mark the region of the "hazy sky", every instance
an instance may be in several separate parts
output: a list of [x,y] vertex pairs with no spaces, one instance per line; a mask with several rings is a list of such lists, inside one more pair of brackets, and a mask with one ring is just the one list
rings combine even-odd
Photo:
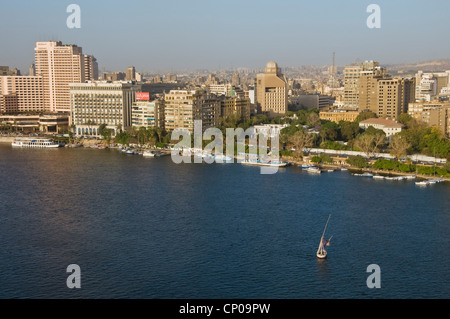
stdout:
[[[0,0],[0,64],[18,68],[27,73],[28,67],[34,60],[35,41],[59,40],[66,44],[76,44],[82,47],[84,53],[93,54],[98,60],[100,69],[123,71],[130,65],[134,65],[138,71],[168,71],[182,69],[254,67],[263,67],[269,60],[276,60],[281,67],[315,64],[322,65],[331,63],[332,52],[336,51],[336,64],[343,66],[358,58],[362,60],[377,60],[384,64],[420,61],[450,57],[450,42],[447,34],[450,29],[450,2],[442,0],[372,0],[318,0],[314,1],[288,0],[269,1],[265,0],[173,0],[156,1],[148,0],[28,0]],[[366,8],[371,2],[381,6],[381,29],[369,29],[366,24],[367,16]],[[81,29],[69,29],[66,25],[67,16],[66,9],[73,2],[81,7]]]

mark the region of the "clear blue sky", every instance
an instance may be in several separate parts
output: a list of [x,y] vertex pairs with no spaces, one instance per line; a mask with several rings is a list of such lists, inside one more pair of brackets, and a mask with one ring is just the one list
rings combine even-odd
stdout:
[[[362,60],[373,59],[383,64],[420,61],[450,57],[450,42],[448,38],[450,27],[450,2],[441,0],[420,1],[416,0],[318,0],[314,1],[286,0],[271,1],[261,0],[169,0],[162,1],[142,0],[27,0],[0,0],[0,64],[20,68],[25,74],[34,59],[35,41],[59,40],[65,43],[73,43],[83,47],[83,52],[97,56],[100,68],[111,70],[125,70],[127,66],[133,65],[140,71],[210,68],[246,67],[255,68],[263,67],[267,61],[276,60],[282,67],[314,64],[323,65],[331,63],[332,52],[336,51],[336,63],[344,66],[358,58]],[[66,7],[73,2],[81,7],[81,29],[69,29],[66,25]],[[381,6],[381,29],[369,29],[366,25],[367,14],[366,9],[371,2]]]

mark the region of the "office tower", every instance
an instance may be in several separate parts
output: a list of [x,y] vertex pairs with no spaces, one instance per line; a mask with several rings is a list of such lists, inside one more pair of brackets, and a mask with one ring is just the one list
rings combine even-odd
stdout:
[[280,114],[285,114],[287,110],[287,79],[282,73],[276,62],[271,61],[266,64],[265,73],[257,74],[256,86],[256,101],[261,112],[266,113],[271,117]]
[[84,64],[84,73],[85,71],[84,80],[87,81],[91,81],[98,80],[98,66],[97,59],[92,55],[83,54]]
[[216,95],[200,90],[170,90],[170,92],[165,95],[165,129],[170,131],[179,128],[184,128],[188,130],[192,133],[194,128],[194,120],[202,120],[202,130],[204,131],[208,128],[217,126],[220,113],[220,108],[221,104]]
[[106,124],[106,128],[111,129],[114,135],[121,131],[128,129],[132,124],[132,105],[136,98],[136,92],[141,91],[141,86],[132,83],[122,82],[115,82],[111,83],[105,82],[90,82],[86,83],[70,83],[70,94],[72,123],[75,127],[76,135],[98,135],[98,127],[102,124]]
[[70,104],[69,83],[81,83],[85,81],[84,58],[82,52],[82,48],[75,45],[64,45],[60,42],[48,41],[50,42],[36,42],[35,53],[35,60],[36,76],[42,76],[44,97],[44,110],[52,112],[70,112]]
[[133,66],[131,66],[126,69],[126,75],[125,79],[128,81],[134,81],[136,80],[136,76],[135,67]]
[[[7,99],[9,110],[8,112],[12,112],[13,108],[15,112],[40,112],[44,110],[44,105],[43,82],[42,77],[38,76],[22,76],[0,76],[0,94],[6,96],[13,95],[16,97],[8,97]],[[17,103],[16,106],[13,107],[13,103]]]
[[34,63],[30,65],[29,70],[29,76],[35,76],[36,74],[35,68],[35,64]]
[[231,83],[232,86],[239,86],[240,84],[240,78],[238,73],[236,72],[234,72],[232,76]]

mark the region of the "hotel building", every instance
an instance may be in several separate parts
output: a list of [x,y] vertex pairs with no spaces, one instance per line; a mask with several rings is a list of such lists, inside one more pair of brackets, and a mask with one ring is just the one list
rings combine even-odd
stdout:
[[0,76],[0,97],[3,96],[1,104],[3,105],[0,109],[1,112],[41,112],[44,110],[43,91],[43,84],[42,77],[38,76],[22,76]]
[[136,98],[136,92],[141,90],[141,86],[128,82],[116,82],[112,83],[102,82],[89,82],[87,83],[71,83],[69,86],[69,92],[71,107],[72,124],[75,125],[75,132],[77,136],[84,135],[98,135],[98,128],[100,124],[106,124],[106,128],[111,129],[114,135],[121,131],[128,129],[132,124],[132,106]]
[[95,76],[95,70],[96,60],[91,56],[82,55],[82,48],[75,45],[64,45],[60,42],[48,41],[50,42],[36,42],[35,53],[35,67],[36,75],[42,77],[44,98],[44,110],[52,112],[70,112],[70,104],[69,83],[82,83],[88,80],[92,80],[91,76]]

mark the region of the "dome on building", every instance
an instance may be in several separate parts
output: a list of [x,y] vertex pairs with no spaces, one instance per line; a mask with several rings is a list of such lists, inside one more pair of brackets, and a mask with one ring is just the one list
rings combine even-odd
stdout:
[[278,66],[276,62],[272,61],[271,61],[266,64],[266,68],[278,68]]

